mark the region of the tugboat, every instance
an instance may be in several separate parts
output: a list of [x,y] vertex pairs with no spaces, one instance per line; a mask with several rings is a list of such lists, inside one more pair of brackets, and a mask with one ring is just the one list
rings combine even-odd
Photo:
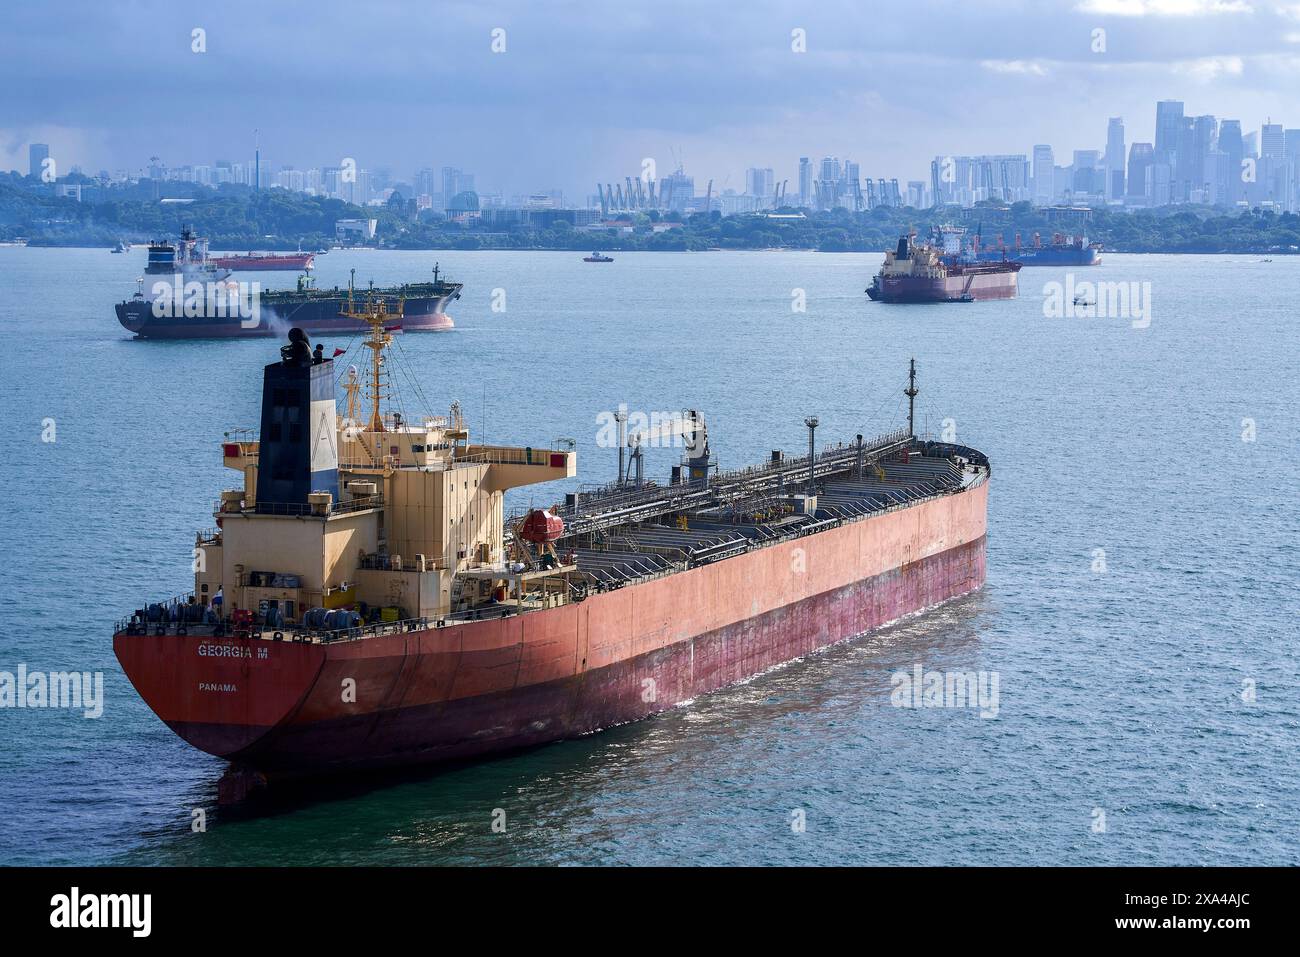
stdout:
[[[503,498],[511,490],[576,476],[573,449],[474,443],[457,402],[447,415],[408,415],[396,408],[390,311],[372,302],[348,318],[369,328],[361,369],[340,370],[298,327],[262,375],[260,435],[226,433],[220,453],[237,478],[214,509],[215,527],[196,534],[193,582],[179,599],[145,598],[114,627],[113,651],[134,688],[163,722],[190,745],[232,762],[217,790],[222,803],[236,802],[275,779],[473,757],[578,736],[651,715],[982,587],[990,461],[976,449],[914,436],[915,362],[908,377],[908,421],[888,433],[815,447],[816,417],[806,418],[808,456],[773,455],[763,464],[732,471],[718,470],[702,413],[688,410],[664,426],[685,438],[683,461],[662,484],[643,476],[644,431],[619,426],[619,480],[570,494],[564,504],[506,515]],[[347,392],[342,409],[335,404],[335,381]],[[172,441],[156,453],[184,457]]]
[[584,262],[599,263],[614,262],[613,258],[604,255],[596,251],[593,251],[590,256],[582,258]]
[[942,230],[941,235],[944,245],[917,242],[915,230],[900,237],[896,249],[888,252],[880,270],[866,291],[871,300],[889,303],[973,302],[978,300],[1015,298],[1017,291],[1017,275],[1022,265],[1017,261],[977,262],[962,255],[959,230]]

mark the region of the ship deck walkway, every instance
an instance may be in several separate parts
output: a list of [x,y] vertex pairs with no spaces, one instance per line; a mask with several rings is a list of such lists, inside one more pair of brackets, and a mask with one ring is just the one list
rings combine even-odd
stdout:
[[[656,516],[648,520],[637,518],[648,501],[656,509],[664,503],[663,488],[632,490],[622,496],[609,496],[623,506],[602,514],[601,518],[621,517],[613,524],[598,523],[599,531],[579,535],[570,531],[565,538],[578,544],[572,548],[578,569],[596,591],[737,555],[764,546],[960,490],[987,477],[987,460],[973,450],[944,443],[919,443],[911,449],[897,449],[873,459],[853,448],[832,450],[833,467],[818,485],[816,514],[781,514],[791,504],[772,494],[768,482],[759,482],[748,503],[740,497]],[[792,493],[806,489],[807,457],[796,468],[783,470],[782,480]],[[749,514],[775,514],[768,520],[742,518],[748,508]]]

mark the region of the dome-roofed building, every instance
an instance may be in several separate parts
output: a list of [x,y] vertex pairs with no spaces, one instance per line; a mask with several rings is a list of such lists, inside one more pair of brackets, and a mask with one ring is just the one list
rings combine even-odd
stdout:
[[447,207],[447,215],[450,219],[462,222],[472,218],[477,218],[480,214],[480,204],[478,194],[470,189],[456,194],[451,200]]

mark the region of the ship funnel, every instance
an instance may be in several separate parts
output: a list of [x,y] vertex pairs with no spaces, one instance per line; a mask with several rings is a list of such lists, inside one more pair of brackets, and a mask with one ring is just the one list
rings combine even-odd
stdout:
[[332,360],[313,362],[307,336],[299,329],[292,329],[289,344],[281,349],[282,360],[264,367],[264,377],[257,476],[256,503],[258,513],[311,514],[311,493],[329,492],[335,501],[339,500],[333,365]]

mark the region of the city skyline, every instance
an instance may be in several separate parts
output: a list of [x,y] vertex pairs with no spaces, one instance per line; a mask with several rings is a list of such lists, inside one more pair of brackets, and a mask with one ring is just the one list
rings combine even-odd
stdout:
[[[933,155],[1031,154],[1034,144],[1051,143],[1058,157],[1105,147],[1107,117],[1124,116],[1130,142],[1155,141],[1147,105],[1154,98],[1183,100],[1197,114],[1239,119],[1247,130],[1285,118],[1300,64],[1300,4],[1100,0],[1039,5],[999,0],[972,12],[919,3],[884,20],[847,5],[743,17],[710,16],[678,4],[602,12],[599,27],[575,15],[547,16],[511,3],[484,9],[454,3],[433,15],[401,4],[379,4],[357,19],[355,35],[295,20],[290,31],[303,42],[268,49],[264,36],[284,36],[283,13],[248,5],[241,15],[202,25],[202,15],[146,4],[126,18],[86,4],[78,15],[52,24],[32,8],[12,12],[24,42],[0,67],[10,95],[0,117],[0,165],[23,171],[30,143],[48,143],[62,169],[140,169],[154,154],[170,167],[252,155],[255,131],[270,168],[336,165],[349,156],[364,168],[390,167],[401,180],[420,168],[475,170],[481,188],[524,194],[554,188],[585,199],[599,182],[638,174],[648,156],[662,178],[680,163],[702,183],[713,177],[716,191],[743,190],[746,168],[772,168],[776,182],[798,182],[798,156],[856,161],[865,176],[922,180]],[[156,65],[151,75],[116,68],[141,46]],[[69,44],[87,55],[69,59]],[[958,83],[962,97],[944,93]]]
[[[745,169],[742,189],[728,188],[729,174],[715,190],[713,176],[702,194],[694,176],[678,167],[667,174],[644,163],[639,176],[615,177],[579,198],[559,189],[536,188],[507,197],[501,189],[476,190],[475,173],[452,167],[424,167],[405,177],[384,164],[368,171],[346,157],[342,166],[308,167],[272,163],[256,151],[252,162],[223,161],[170,168],[155,156],[139,178],[214,186],[231,183],[319,195],[359,204],[386,202],[394,191],[426,210],[472,212],[482,205],[517,208],[599,208],[606,212],[659,208],[691,213],[714,208],[726,216],[782,206],[865,209],[879,205],[924,207],[939,203],[969,206],[981,200],[1031,201],[1038,205],[1075,201],[1136,206],[1187,203],[1223,205],[1268,204],[1290,211],[1300,208],[1300,130],[1269,122],[1243,134],[1241,120],[1187,112],[1184,101],[1161,100],[1155,103],[1152,143],[1127,138],[1124,117],[1109,116],[1103,149],[1073,150],[1070,164],[1058,163],[1053,144],[1035,144],[1030,153],[969,156],[940,154],[930,162],[930,181],[864,176],[860,163],[835,156],[800,156],[793,184],[769,167],[752,166]],[[47,144],[29,145],[29,175],[41,175],[50,152]],[[472,192],[471,209],[464,201]]]

